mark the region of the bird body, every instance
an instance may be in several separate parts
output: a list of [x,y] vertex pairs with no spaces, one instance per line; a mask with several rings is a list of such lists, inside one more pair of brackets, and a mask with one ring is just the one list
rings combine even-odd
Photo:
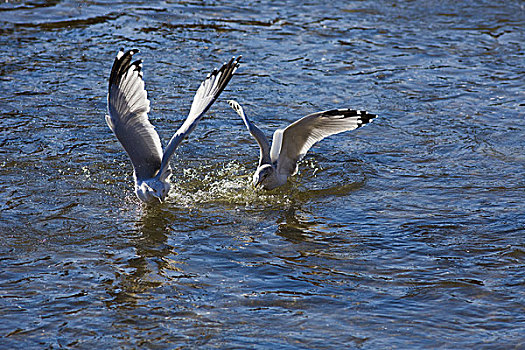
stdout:
[[283,185],[287,182],[288,177],[294,175],[297,171],[298,163],[314,144],[329,136],[362,127],[378,116],[364,111],[348,109],[336,109],[319,112],[308,115],[300,119],[283,129],[279,129],[274,132],[271,148],[264,133],[253,124],[246,116],[242,107],[235,100],[228,100],[230,105],[243,120],[248,130],[256,140],[260,148],[260,157],[258,167],[253,176],[253,185],[267,190],[271,190]]
[[177,147],[194,129],[200,120],[215,101],[227,85],[238,67],[241,56],[233,58],[218,70],[214,69],[201,84],[196,93],[189,113],[184,123],[180,126],[163,151],[160,139],[155,129],[148,119],[150,105],[144,85],[141,60],[132,62],[132,56],[140,51],[133,49],[125,52],[121,49],[118,53],[113,64],[109,79],[108,94],[108,113],[106,117],[106,122],[130,157],[134,171],[135,193],[142,202],[162,202],[167,196],[171,186],[169,180],[171,173],[169,163]]

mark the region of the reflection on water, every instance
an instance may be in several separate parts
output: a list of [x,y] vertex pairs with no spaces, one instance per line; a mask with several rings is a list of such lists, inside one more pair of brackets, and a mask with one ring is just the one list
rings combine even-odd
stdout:
[[163,274],[167,271],[174,271],[181,274],[182,270],[169,258],[177,255],[171,246],[166,245],[168,229],[168,225],[174,218],[172,213],[161,210],[161,208],[144,208],[137,223],[137,230],[133,237],[129,237],[131,243],[134,251],[132,258],[126,257],[126,261],[120,261],[116,258],[115,262],[122,265],[118,274],[117,273],[118,286],[111,286],[115,289],[110,292],[115,295],[114,303],[123,304],[134,303],[135,299],[142,294],[158,287],[165,281]]
[[[352,2],[342,1],[287,4],[204,2],[134,2],[11,1],[0,3],[0,115],[0,348],[159,348],[196,347],[223,348],[465,348],[522,346],[524,233],[523,54],[523,5],[519,2]],[[232,56],[243,54],[244,62],[228,88],[173,158],[173,188],[166,203],[148,208],[135,199],[130,161],[104,122],[107,74],[118,48],[140,48],[144,62],[144,76],[152,108],[150,117],[164,141],[170,138],[187,114],[196,86],[210,69]],[[267,193],[251,188],[259,150],[241,121],[224,101],[232,97],[254,112],[251,118],[267,134],[309,113],[339,107],[365,109],[381,116],[368,127],[329,138],[314,146],[285,187]]]

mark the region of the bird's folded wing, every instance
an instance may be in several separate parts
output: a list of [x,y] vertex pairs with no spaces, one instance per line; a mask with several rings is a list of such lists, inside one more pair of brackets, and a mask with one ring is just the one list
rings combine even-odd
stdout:
[[228,84],[239,65],[240,56],[236,58],[232,58],[229,62],[224,64],[219,70],[214,69],[201,84],[194,97],[192,105],[188,116],[184,122],[171,139],[166,147],[162,160],[161,169],[161,175],[167,171],[170,160],[175,150],[182,140],[190,134],[196,126],[202,117],[215,101]]
[[347,109],[336,109],[308,115],[293,123],[283,130],[277,130],[274,135],[274,139],[271,151],[272,161],[277,161],[277,171],[282,174],[292,175],[296,170],[296,164],[307,152],[315,143],[329,136],[358,128],[370,122],[377,116],[363,111]]
[[160,139],[152,124],[148,120],[149,102],[142,77],[142,60],[132,62],[132,56],[139,50],[132,50],[124,52],[120,50],[115,60],[110,74],[108,98],[108,114],[105,120],[128,154],[131,160],[138,179],[145,179],[154,177],[160,168],[162,156],[162,148]]
[[247,118],[242,107],[234,100],[229,100],[227,101],[234,110],[242,119],[245,125],[250,133],[256,140],[259,146],[260,150],[259,167],[263,164],[271,164],[270,155],[270,146],[268,141],[264,133]]

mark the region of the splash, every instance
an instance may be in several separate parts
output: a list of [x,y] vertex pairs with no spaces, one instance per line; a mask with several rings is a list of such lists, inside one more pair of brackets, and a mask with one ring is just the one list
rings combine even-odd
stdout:
[[200,206],[210,204],[223,204],[235,206],[257,206],[269,204],[277,204],[283,202],[283,196],[276,194],[268,194],[253,188],[251,184],[251,171],[242,164],[234,160],[225,164],[203,165],[197,168],[185,168],[182,173],[172,178],[172,187],[168,201],[189,207]]
[[288,205],[292,203],[305,201],[314,198],[335,195],[347,195],[350,191],[360,188],[365,181],[364,175],[344,172],[340,165],[333,167],[329,165],[322,168],[312,161],[308,161],[302,166],[303,171],[290,179],[286,185],[271,191],[253,188],[251,181],[252,169],[234,160],[222,165],[213,164],[205,165],[195,168],[186,168],[172,178],[172,187],[168,201],[188,208],[206,205],[220,204],[257,209],[262,207]]

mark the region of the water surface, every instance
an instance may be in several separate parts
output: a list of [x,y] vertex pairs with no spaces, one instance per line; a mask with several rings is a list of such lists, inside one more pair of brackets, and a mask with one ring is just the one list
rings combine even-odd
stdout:
[[[148,1],[11,1],[0,4],[0,233],[0,348],[285,348],[520,348],[525,346],[525,160],[524,77],[525,9],[521,1],[431,2],[350,1],[304,2]],[[165,143],[183,121],[199,83],[210,70],[235,55],[244,55],[242,66],[222,96],[174,158],[173,190],[166,204],[147,209],[134,196],[130,161],[104,122],[107,76],[118,48],[139,48],[152,110],[150,117]],[[365,128],[324,140],[313,148],[287,186],[268,193],[255,192],[250,185],[259,149],[225,100],[236,98],[256,124],[268,134],[304,115],[321,110],[346,107],[363,109],[381,116]]]

